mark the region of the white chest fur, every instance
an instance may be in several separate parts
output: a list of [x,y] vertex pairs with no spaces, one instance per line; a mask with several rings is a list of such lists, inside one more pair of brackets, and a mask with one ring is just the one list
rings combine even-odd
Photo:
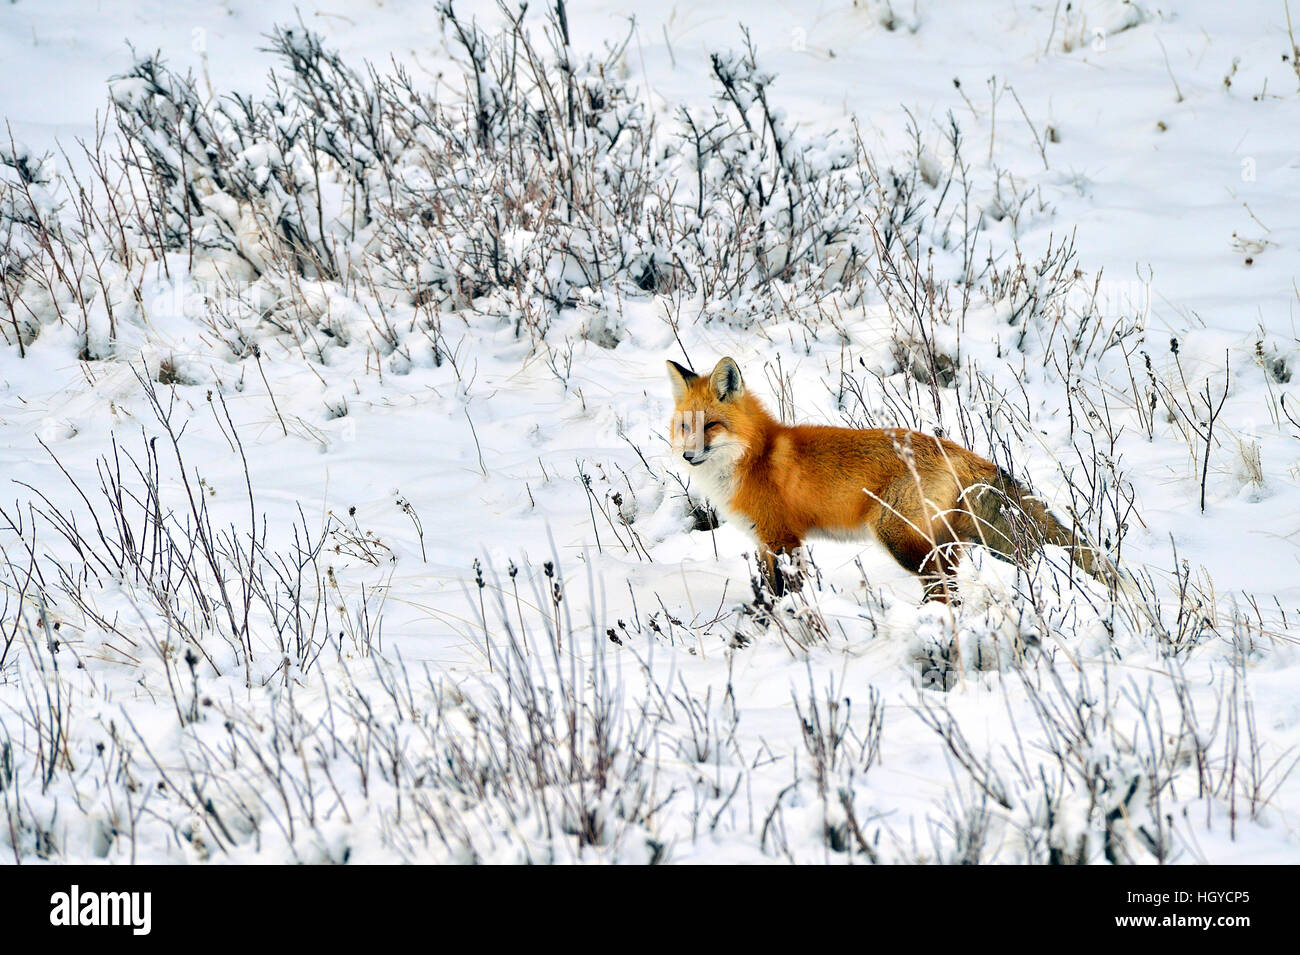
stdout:
[[731,506],[736,494],[738,480],[737,465],[742,452],[738,449],[719,443],[711,447],[705,462],[689,468],[689,476],[723,519],[752,535],[756,532],[752,520]]

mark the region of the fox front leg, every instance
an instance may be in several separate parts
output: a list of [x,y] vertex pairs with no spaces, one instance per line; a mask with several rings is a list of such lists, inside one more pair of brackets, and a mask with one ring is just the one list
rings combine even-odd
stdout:
[[801,542],[793,537],[764,540],[760,548],[761,564],[765,580],[774,595],[781,598],[788,590],[801,590],[802,581],[797,569],[793,569],[789,574],[783,571],[780,565],[780,557],[788,557],[793,563],[798,548]]

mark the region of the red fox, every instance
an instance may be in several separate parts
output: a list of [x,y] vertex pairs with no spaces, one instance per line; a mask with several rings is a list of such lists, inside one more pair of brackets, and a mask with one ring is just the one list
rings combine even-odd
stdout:
[[905,429],[859,430],[826,426],[785,426],[774,419],[745,387],[736,362],[724,357],[708,376],[698,375],[670,360],[667,364],[675,403],[673,444],[716,509],[757,537],[764,575],[775,594],[783,593],[786,585],[777,563],[778,555],[791,554],[811,535],[847,539],[874,536],[901,566],[920,577],[926,599],[947,603],[953,596],[953,572],[966,545],[980,542],[1000,559],[1022,563],[1028,552],[1047,543],[1066,547],[1082,570],[1103,581],[1115,581],[1117,570],[1075,531],[1062,525],[1028,490],[997,465],[948,440]]

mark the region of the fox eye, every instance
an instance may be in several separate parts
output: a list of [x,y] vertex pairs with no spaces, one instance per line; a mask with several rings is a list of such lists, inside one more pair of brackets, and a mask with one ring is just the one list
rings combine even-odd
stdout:
[[706,424],[704,430],[707,432],[716,429],[720,429],[724,427],[723,423],[719,421],[711,421]]

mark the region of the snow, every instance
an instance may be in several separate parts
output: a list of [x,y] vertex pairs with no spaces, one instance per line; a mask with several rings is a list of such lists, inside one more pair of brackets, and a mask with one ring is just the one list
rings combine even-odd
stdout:
[[[688,240],[653,232],[658,201],[643,208],[645,233],[617,237],[629,275],[600,283],[586,267],[604,241],[598,225],[561,234],[549,220],[541,170],[506,181],[470,164],[431,170],[434,141],[400,143],[392,176],[414,195],[456,180],[480,203],[528,209],[501,231],[500,260],[516,286],[477,288],[479,233],[451,227],[438,255],[409,259],[362,226],[351,171],[327,163],[319,200],[344,278],[282,270],[238,186],[196,183],[205,241],[111,265],[113,296],[81,313],[67,289],[32,290],[21,355],[12,326],[0,348],[1,582],[0,859],[130,862],[1131,862],[1296,863],[1300,857],[1300,709],[1293,690],[1300,673],[1300,416],[1298,80],[1282,4],[1078,2],[829,2],[760,12],[742,3],[639,4],[618,0],[568,10],[577,81],[589,96],[611,80],[579,58],[627,42],[617,77],[634,96],[577,136],[594,145],[648,115],[693,217],[698,157],[678,139],[683,106],[702,124],[720,101],[710,57],[757,76],[782,136],[796,137],[798,173],[822,181],[855,163],[858,138],[884,185],[823,209],[862,255],[886,226],[877,206],[914,163],[923,230],[916,271],[948,285],[946,321],[906,324],[900,296],[840,294],[834,280],[781,277],[707,297],[656,284]],[[961,607],[922,605],[920,586],[874,544],[814,542],[815,581],[766,611],[751,589],[753,542],[732,523],[701,531],[666,440],[671,404],[664,359],[735,357],[750,388],[792,421],[944,427],[1005,462],[1065,514],[1091,476],[1106,481],[1081,522],[1092,532],[1125,524],[1121,562],[1159,603],[1148,607],[1070,574],[1057,548],[1021,571],[977,553],[960,568]],[[451,105],[473,88],[454,34],[425,3],[20,3],[0,23],[0,105],[15,143],[0,158],[46,160],[32,190],[1,203],[51,220],[74,209],[67,186],[110,108],[149,102],[143,79],[119,79],[155,49],[206,96],[266,93],[272,28],[293,26],[292,49],[311,53],[299,20],[353,68],[408,69],[414,90]],[[247,557],[265,534],[268,581],[286,574],[280,617],[251,597],[250,655],[227,623],[205,624],[192,592],[240,582],[206,564],[167,614],[132,572],[107,573],[41,515],[65,511],[94,542],[109,461],[136,490],[152,451],[178,535],[193,534],[196,494],[224,546]],[[285,127],[231,151],[278,216],[313,172]],[[728,139],[706,159],[703,180],[771,172],[775,161]],[[926,368],[926,344],[953,361],[937,404],[908,368]],[[762,212],[775,257],[792,211],[781,195]],[[457,2],[456,15],[491,32],[503,22],[495,4]],[[182,466],[136,372],[153,383],[180,439]],[[68,601],[55,560],[82,576],[87,607]],[[1014,266],[1050,260],[1065,244],[1075,251],[1027,285]],[[292,547],[321,540],[318,562],[294,580]],[[393,276],[436,296],[463,282],[461,297],[416,304]],[[317,622],[315,642],[294,643],[292,607]],[[32,540],[51,604],[25,584]],[[967,302],[959,288],[966,242],[979,277]],[[730,241],[723,230],[698,233],[708,262]],[[726,203],[710,196],[706,219],[725,222]],[[761,69],[744,65],[745,25]],[[374,155],[345,143],[359,169]]]

